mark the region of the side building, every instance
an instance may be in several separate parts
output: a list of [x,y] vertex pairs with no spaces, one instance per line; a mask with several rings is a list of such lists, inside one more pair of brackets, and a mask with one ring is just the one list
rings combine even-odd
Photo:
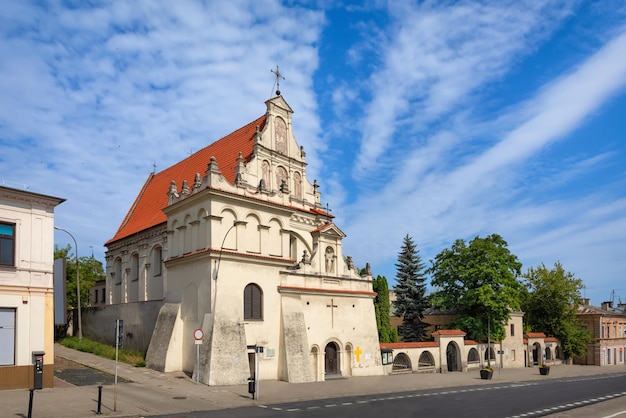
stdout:
[[35,357],[43,358],[42,387],[53,387],[54,349],[54,302],[53,285],[54,241],[54,209],[65,199],[34,193],[24,190],[0,186],[0,389],[19,389],[35,387],[34,366]]
[[[159,303],[147,351],[147,366],[162,371],[186,371],[205,384],[220,385],[245,383],[258,366],[259,378],[292,382],[321,381],[333,376],[379,375],[383,373],[373,302],[374,295],[371,274],[360,275],[349,257],[343,254],[342,240],[346,237],[320,202],[320,186],[307,178],[304,149],[296,143],[292,126],[292,110],[281,95],[266,101],[266,114],[161,172],[150,174],[115,235],[106,244],[106,308],[117,308],[125,320],[125,335],[139,335],[144,324],[134,322]],[[203,330],[199,367],[196,367],[196,330]]]
[[[450,329],[449,325],[458,315],[455,310],[443,311],[429,307],[424,313],[423,321],[427,324],[427,338],[433,341],[385,343],[381,344],[383,351],[383,361],[387,372],[400,372],[408,370],[416,372],[450,372],[477,369],[490,365],[505,368],[531,367],[541,365],[557,365],[565,362],[561,343],[555,338],[540,332],[523,333],[523,312],[510,312],[509,319],[504,326],[505,338],[501,341],[475,341],[466,339],[466,333],[462,330]],[[394,313],[393,304],[390,314],[390,325],[397,330],[402,323],[402,318]],[[396,297],[394,291],[390,290],[390,300],[392,304]]]
[[587,355],[583,357],[574,358],[574,364],[605,366],[622,366],[626,364],[625,352],[626,348],[626,314],[623,309],[613,308],[612,302],[605,302],[599,307],[590,305],[589,299],[585,299],[585,304],[578,307],[578,318],[585,328],[591,331],[592,341],[587,347]]

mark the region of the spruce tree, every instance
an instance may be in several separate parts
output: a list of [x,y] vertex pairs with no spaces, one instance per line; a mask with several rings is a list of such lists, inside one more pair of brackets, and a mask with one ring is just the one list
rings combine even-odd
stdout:
[[402,323],[399,327],[398,332],[404,341],[422,341],[426,339],[426,328],[429,325],[423,322],[424,312],[429,306],[428,300],[426,296],[426,278],[424,272],[424,266],[419,255],[419,251],[416,246],[411,237],[407,234],[403,240],[403,244],[396,263],[397,273],[396,277],[397,283],[394,287],[396,298],[394,302],[394,307],[397,315],[402,316]]

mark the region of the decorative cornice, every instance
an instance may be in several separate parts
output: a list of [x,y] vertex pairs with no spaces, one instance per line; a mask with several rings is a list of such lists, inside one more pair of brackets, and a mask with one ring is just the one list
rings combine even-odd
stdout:
[[279,293],[296,294],[326,295],[339,295],[349,297],[358,297],[367,296],[373,299],[377,294],[376,292],[366,291],[347,290],[335,289],[311,288],[291,286],[278,286]]

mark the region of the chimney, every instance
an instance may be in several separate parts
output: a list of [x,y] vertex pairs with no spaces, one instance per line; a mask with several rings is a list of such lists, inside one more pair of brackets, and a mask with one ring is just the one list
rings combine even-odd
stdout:
[[583,301],[583,305],[585,306],[589,306],[590,304],[590,299],[588,298],[584,298]]
[[608,310],[612,308],[612,302],[610,301],[605,301],[607,302],[602,302],[601,308],[604,310]]

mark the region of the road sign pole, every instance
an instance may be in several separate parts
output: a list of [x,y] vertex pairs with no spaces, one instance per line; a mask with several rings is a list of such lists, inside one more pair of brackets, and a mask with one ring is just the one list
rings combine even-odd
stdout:
[[255,350],[255,358],[256,362],[255,373],[255,386],[254,399],[258,401],[259,393],[260,380],[259,369],[259,359],[260,355],[259,353],[258,346]]
[[199,384],[199,371],[200,373],[199,366],[200,345],[196,344],[196,384]]
[[200,345],[202,344],[203,340],[204,333],[203,333],[202,329],[199,328],[194,331],[194,338],[196,346],[196,384],[199,384],[200,364]]

